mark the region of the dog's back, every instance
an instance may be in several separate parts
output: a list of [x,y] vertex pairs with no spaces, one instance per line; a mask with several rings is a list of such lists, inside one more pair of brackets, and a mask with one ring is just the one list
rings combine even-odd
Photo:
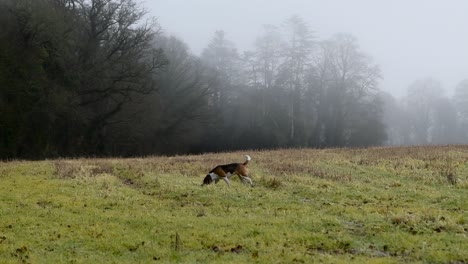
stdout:
[[232,164],[220,165],[211,170],[210,172],[215,172],[215,171],[220,169],[224,171],[225,173],[229,173],[234,174],[234,173],[240,164],[241,163],[230,163]]

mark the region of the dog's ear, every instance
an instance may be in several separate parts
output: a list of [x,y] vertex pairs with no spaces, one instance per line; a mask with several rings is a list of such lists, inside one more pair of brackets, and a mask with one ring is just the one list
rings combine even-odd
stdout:
[[208,176],[207,174],[205,178],[204,178],[202,186],[205,185],[207,185],[211,183],[212,181],[212,179],[210,175],[208,173]]

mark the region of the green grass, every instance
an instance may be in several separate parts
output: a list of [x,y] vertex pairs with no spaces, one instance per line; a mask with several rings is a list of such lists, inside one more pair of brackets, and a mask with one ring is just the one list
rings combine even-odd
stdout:
[[203,178],[214,165],[243,160],[243,152],[170,157],[153,157],[138,159],[85,159],[30,162],[16,161],[0,163],[0,259],[2,263],[149,263],[153,262],[210,263],[304,263],[317,262],[348,263],[391,263],[412,262],[445,263],[468,263],[468,146],[306,150],[248,151],[253,160],[248,164],[255,188],[241,184],[237,178],[232,178],[231,189],[222,181],[216,185],[200,187]]

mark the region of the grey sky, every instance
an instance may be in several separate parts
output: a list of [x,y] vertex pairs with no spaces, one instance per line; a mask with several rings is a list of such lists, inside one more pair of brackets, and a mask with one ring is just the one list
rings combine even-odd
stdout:
[[315,0],[176,0],[147,0],[145,4],[151,14],[157,17],[166,34],[176,35],[187,43],[195,54],[199,54],[211,39],[215,30],[223,29],[240,51],[251,49],[256,37],[260,35],[263,24],[279,25],[290,16],[296,14],[306,20],[318,40],[327,38],[336,33],[343,32],[350,33],[357,37],[362,50],[373,57],[374,62],[380,65],[384,78],[380,85],[382,89],[398,96],[404,95],[407,87],[413,80],[429,77],[439,80],[450,95],[457,83],[468,77],[468,0]]

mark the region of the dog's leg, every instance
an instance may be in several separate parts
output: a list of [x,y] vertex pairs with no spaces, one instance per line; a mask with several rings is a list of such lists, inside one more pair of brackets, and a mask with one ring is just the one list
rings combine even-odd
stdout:
[[[253,188],[253,184],[252,181],[248,176],[248,170],[245,165],[242,165],[242,164],[238,166],[236,173],[244,184],[245,184],[246,180]],[[247,159],[250,160],[250,157]]]
[[237,175],[243,184],[246,184],[246,179],[244,178],[245,177],[239,174]]
[[253,186],[253,184],[251,179],[247,176],[241,176],[242,182],[247,181],[249,183],[252,188]]
[[230,182],[228,178],[229,177],[223,177],[223,179],[227,184],[229,188],[230,186]]

